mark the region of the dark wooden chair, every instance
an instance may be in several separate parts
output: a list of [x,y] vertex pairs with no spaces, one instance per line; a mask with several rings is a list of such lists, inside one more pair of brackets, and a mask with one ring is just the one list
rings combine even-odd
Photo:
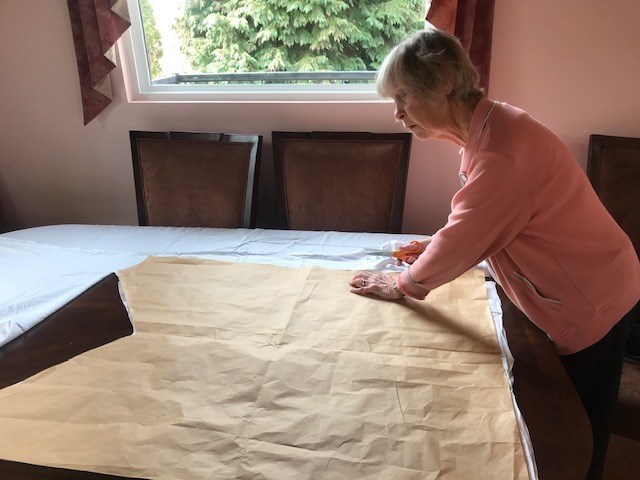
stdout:
[[130,131],[130,135],[139,224],[155,226],[194,226],[198,227],[251,228],[255,227],[257,187],[262,140],[260,135],[230,135],[219,133]]
[[323,230],[396,233],[401,231],[411,138],[410,133],[329,132],[291,132],[273,131],[272,136],[280,228],[302,230]]
[[[599,135],[590,135],[587,174],[596,192],[607,209],[630,238],[640,258],[640,138],[634,138]],[[614,427],[614,433],[640,441],[640,365],[625,363],[622,376],[618,400],[617,417]],[[640,326],[640,319],[636,319],[631,338],[636,339]]]
[[590,135],[589,152],[587,174],[596,192],[607,209],[630,238],[640,257],[640,138],[634,138],[598,135]]

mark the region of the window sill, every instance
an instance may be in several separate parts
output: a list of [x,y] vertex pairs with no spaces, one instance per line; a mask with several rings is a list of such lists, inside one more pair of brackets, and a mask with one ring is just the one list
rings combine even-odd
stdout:
[[345,90],[332,92],[312,91],[294,91],[290,88],[285,92],[280,92],[273,90],[252,90],[247,88],[243,90],[218,92],[205,91],[199,92],[190,90],[180,91],[168,91],[156,90],[148,92],[127,92],[128,102],[133,103],[389,103],[388,99],[382,99],[372,92],[352,91]]

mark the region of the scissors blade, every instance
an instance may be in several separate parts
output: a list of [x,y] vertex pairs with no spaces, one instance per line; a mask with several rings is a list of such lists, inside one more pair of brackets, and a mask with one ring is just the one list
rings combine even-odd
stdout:
[[393,258],[405,261],[411,254],[407,252],[399,250],[370,249],[364,249],[367,255],[375,256],[379,256],[389,258]]
[[394,252],[390,250],[378,249],[364,249],[367,255],[376,256],[390,257],[392,256]]

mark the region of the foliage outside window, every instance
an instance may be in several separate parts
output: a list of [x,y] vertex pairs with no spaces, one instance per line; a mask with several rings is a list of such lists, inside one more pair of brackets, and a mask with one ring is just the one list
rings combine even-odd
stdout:
[[[212,85],[265,84],[286,84],[290,85],[372,83],[377,69],[389,50],[400,41],[424,26],[425,0],[138,0],[141,22],[143,27],[147,66],[152,84],[208,84]],[[172,64],[166,61],[169,53],[181,60]],[[165,14],[168,7],[172,9],[173,18],[168,23]],[[174,41],[168,46],[168,38]],[[159,26],[162,17],[164,24]]]
[[160,64],[160,60],[163,56],[163,52],[161,36],[156,24],[153,9],[148,0],[139,0],[147,54],[148,65],[152,78],[158,78],[162,73],[162,69]]

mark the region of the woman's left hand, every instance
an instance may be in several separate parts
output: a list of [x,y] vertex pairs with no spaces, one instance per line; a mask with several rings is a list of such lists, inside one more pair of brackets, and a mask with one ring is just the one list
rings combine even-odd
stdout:
[[361,271],[354,276],[350,283],[352,293],[363,295],[367,294],[374,295],[383,299],[392,300],[398,299],[404,296],[397,287],[396,281],[396,277],[385,273],[370,271]]

